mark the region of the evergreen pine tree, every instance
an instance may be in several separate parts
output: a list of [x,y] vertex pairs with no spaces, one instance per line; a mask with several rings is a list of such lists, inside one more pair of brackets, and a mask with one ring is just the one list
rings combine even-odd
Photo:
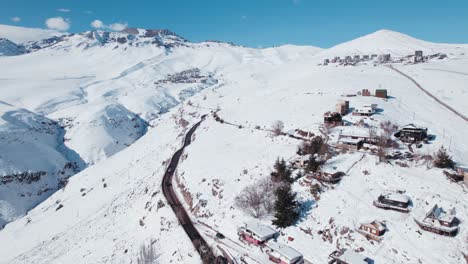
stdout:
[[320,165],[320,163],[316,158],[314,155],[311,155],[308,161],[306,168],[305,167],[306,172],[313,173],[315,173],[318,169]]
[[295,222],[299,215],[299,208],[298,203],[296,200],[296,194],[292,192],[290,184],[285,184],[277,189],[275,192],[276,199],[274,208],[275,210],[275,219],[271,222],[278,227],[283,228],[290,226]]
[[446,149],[442,146],[441,147],[438,151],[434,160],[434,165],[439,168],[453,168],[455,164],[454,163],[451,156],[447,153]]
[[295,179],[299,179],[305,176],[304,175],[304,174],[302,170],[299,170],[296,175]]
[[291,170],[290,169],[287,165],[285,160],[283,159],[280,160],[278,157],[274,165],[274,170],[271,174],[272,177],[274,181],[291,182],[292,182],[291,174],[292,174]]

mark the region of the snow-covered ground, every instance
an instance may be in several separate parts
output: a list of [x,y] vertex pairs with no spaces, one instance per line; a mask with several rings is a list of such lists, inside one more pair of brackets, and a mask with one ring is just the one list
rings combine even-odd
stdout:
[[[0,263],[129,263],[135,261],[140,245],[156,238],[162,263],[199,263],[200,259],[162,195],[160,186],[166,163],[180,144],[184,132],[204,114],[219,108],[219,116],[227,121],[239,124],[242,128],[219,123],[209,116],[196,131],[193,143],[187,148],[177,171],[178,183],[192,217],[213,248],[219,246],[238,259],[244,254],[248,263],[266,263],[265,254],[258,249],[241,244],[237,239],[237,227],[252,220],[271,225],[271,216],[256,220],[234,205],[234,199],[244,187],[268,176],[277,157],[291,158],[301,141],[287,137],[275,137],[254,127],[269,128],[276,119],[285,122],[285,130],[300,129],[319,134],[324,112],[333,110],[338,99],[348,99],[352,108],[375,102],[381,111],[365,122],[373,124],[388,120],[400,125],[412,123],[427,127],[435,139],[416,151],[421,154],[432,154],[444,144],[459,164],[468,165],[468,147],[465,136],[468,132],[468,123],[434,101],[406,78],[385,66],[361,65],[354,67],[316,66],[323,56],[344,56],[337,51],[306,47],[286,46],[264,49],[251,49],[213,42],[194,44],[170,35],[153,45],[142,37],[146,33],[139,31],[138,39],[104,43],[100,37],[86,38],[89,34],[71,36],[55,45],[25,55],[0,58],[0,100],[58,122],[65,128],[65,146],[75,151],[90,166],[72,177],[66,185],[23,217],[6,225],[0,232]],[[439,169],[429,169],[417,162],[407,162],[409,167],[377,163],[376,156],[359,152],[349,152],[330,159],[326,169],[348,171],[342,182],[322,193],[317,202],[307,188],[296,183],[293,187],[303,205],[303,211],[297,224],[284,230],[279,240],[297,249],[312,263],[325,263],[328,254],[338,248],[360,249],[377,263],[463,263],[463,253],[468,253],[467,240],[468,198],[465,186],[449,182]],[[468,66],[467,45],[443,45],[424,42],[394,32],[380,31],[358,40],[359,52],[413,53],[417,49],[446,53],[448,59],[413,65],[397,65],[398,69],[413,77],[424,87],[461,112],[467,112],[465,70]],[[449,210],[454,207],[461,221],[459,234],[455,238],[443,237],[420,230],[412,219],[425,211],[434,202]],[[409,215],[378,209],[371,204],[382,191],[404,188],[413,201],[414,209]],[[374,220],[385,221],[389,230],[381,243],[371,243],[354,230],[359,223]],[[210,81],[165,82],[184,71],[196,68]],[[391,97],[387,100],[370,97],[341,97],[366,89],[373,91],[378,88],[387,89]],[[339,46],[339,52],[353,53],[357,44],[346,43]],[[225,241],[213,239],[213,228],[227,236]],[[337,127],[330,132],[335,136],[350,129]],[[14,166],[28,166],[22,160],[12,158]],[[345,116],[346,121],[357,123],[361,117]],[[332,235],[330,241],[319,233]],[[37,62],[44,62],[42,67],[37,67]]]

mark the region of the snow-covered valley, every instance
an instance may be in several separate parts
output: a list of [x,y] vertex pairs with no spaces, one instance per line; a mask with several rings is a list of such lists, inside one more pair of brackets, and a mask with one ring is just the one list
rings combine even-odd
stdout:
[[[465,116],[468,109],[468,45],[437,44],[418,40],[402,34],[385,30],[327,49],[290,45],[264,49],[255,49],[215,42],[192,43],[168,31],[128,29],[123,32],[86,32],[23,45],[29,53],[17,56],[0,56],[0,177],[0,226],[7,224],[0,232],[0,263],[134,263],[141,245],[154,239],[162,263],[202,263],[162,193],[161,183],[169,159],[180,146],[184,135],[203,115],[207,116],[195,133],[192,144],[186,148],[176,172],[175,184],[179,197],[202,235],[217,255],[223,250],[238,263],[269,263],[266,255],[255,246],[239,243],[237,227],[252,221],[271,226],[272,214],[257,219],[235,204],[236,198],[245,187],[269,177],[277,157],[292,161],[302,141],[288,136],[274,136],[268,130],[276,120],[284,121],[284,131],[305,130],[320,136],[323,132],[323,113],[334,109],[337,101],[346,99],[354,109],[366,104],[377,104],[379,111],[371,117],[344,115],[345,125],[327,129],[330,144],[336,144],[341,135],[349,133],[368,133],[364,125],[377,127],[386,120],[401,126],[412,123],[428,128],[434,139],[413,150],[416,156],[432,155],[442,146],[446,146],[459,166],[468,166],[468,122],[425,94],[409,80],[386,65],[362,64],[354,66],[320,65],[325,58],[358,54],[385,53],[400,57],[421,49],[425,54],[444,53],[448,57],[415,64],[395,63],[393,67],[411,76],[428,91]],[[301,204],[301,216],[295,225],[282,230],[278,241],[297,249],[309,263],[327,263],[327,256],[336,249],[356,250],[378,263],[463,263],[468,252],[468,206],[467,185],[448,181],[441,169],[428,167],[423,161],[416,159],[383,163],[370,151],[339,151],[322,166],[325,171],[346,171],[346,176],[336,185],[325,184],[319,198],[312,195],[308,186],[297,180],[292,186]],[[455,212],[460,221],[460,229],[456,237],[446,237],[421,230],[413,219],[422,216],[434,203]],[[376,208],[372,203],[383,191],[403,189],[411,198],[414,209],[408,214]],[[361,222],[385,221],[388,231],[381,242],[370,241],[356,231]],[[356,95],[363,89],[388,89],[389,99]],[[227,236],[224,240],[215,238],[216,230]],[[410,151],[402,142],[395,151]],[[218,122],[211,113],[216,112],[225,122]]]

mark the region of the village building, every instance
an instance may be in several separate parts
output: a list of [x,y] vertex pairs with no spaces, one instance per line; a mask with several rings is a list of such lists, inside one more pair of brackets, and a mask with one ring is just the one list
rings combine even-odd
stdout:
[[338,147],[339,147],[351,150],[358,150],[362,148],[364,143],[364,140],[361,138],[355,138],[343,137],[345,138],[340,138],[338,142]]
[[423,52],[422,50],[416,50],[414,56],[414,63],[416,63],[423,62],[424,61]]
[[374,114],[375,114],[376,110],[371,106],[367,105],[360,107],[354,109],[353,114],[354,115],[366,116],[370,116]]
[[349,101],[345,100],[339,100],[335,107],[336,109],[334,110],[342,115],[343,115],[347,114],[349,110]]
[[411,202],[410,198],[406,195],[400,192],[387,192],[382,194],[373,202],[374,206],[384,209],[388,209],[402,212],[406,212],[406,213],[410,211],[410,206]]
[[246,242],[259,246],[263,246],[268,240],[275,238],[279,235],[279,232],[272,228],[268,226],[255,223],[249,223],[244,226],[238,228],[239,239]]
[[360,55],[355,55],[354,54],[353,59],[355,62],[359,62],[360,60]]
[[362,59],[367,61],[368,60],[370,59],[370,56],[368,55],[363,55]]
[[267,243],[268,250],[267,251],[267,255],[269,256],[269,260],[273,262],[273,263],[284,264],[303,264],[304,262],[303,256],[301,253],[289,246],[272,241]]
[[336,264],[373,264],[374,262],[373,260],[358,253],[351,250],[345,250],[347,249],[343,250],[339,250],[332,252],[329,256],[329,262],[327,263],[331,264],[333,263]]
[[324,59],[323,65],[327,65],[331,62],[330,61],[329,59]]
[[424,217],[424,218],[420,220],[415,218],[414,219],[418,226],[424,230],[438,234],[443,235],[450,236],[454,236],[458,233],[460,220],[455,216],[455,209],[450,213],[445,212],[443,208],[439,207],[436,203],[432,208]]
[[299,156],[293,159],[292,160],[290,163],[292,168],[295,169],[305,169],[309,163],[310,155],[307,155],[303,156]]
[[334,57],[331,61],[332,63],[336,63],[341,61],[340,57],[338,56]]
[[340,113],[336,112],[331,112],[329,111],[324,114],[324,124],[328,125],[335,126],[343,125],[342,115]]
[[378,143],[378,138],[374,137],[370,137],[369,135],[365,135],[358,133],[354,134],[341,134],[339,137],[339,141],[342,139],[361,139],[363,142],[363,144],[367,143],[368,144],[372,144],[374,145]]
[[362,96],[371,96],[371,94],[369,90],[367,89],[363,89],[361,93]]
[[425,140],[428,136],[427,132],[427,128],[419,127],[413,124],[408,124],[400,129],[395,135],[397,137],[404,142],[410,143],[414,143]]
[[378,55],[376,54],[371,54],[371,59],[374,59],[378,57]]
[[296,130],[291,130],[286,133],[288,135],[291,137],[299,139],[303,139],[308,140],[315,136],[315,135],[313,132],[301,130],[302,129],[294,129]]
[[381,241],[383,236],[387,230],[385,224],[379,221],[372,221],[374,222],[366,223],[362,223],[359,227],[358,232],[366,237],[366,238],[377,241]]
[[387,90],[385,89],[376,89],[375,93],[375,97],[387,99],[388,97]]
[[378,61],[381,63],[385,63],[390,62],[391,58],[391,54],[382,54],[378,56]]
[[308,183],[312,183],[312,179],[319,180],[317,181],[328,183],[335,184],[341,181],[341,180],[345,174],[344,172],[340,172],[342,171],[332,173],[320,171],[321,172],[316,172],[308,175],[305,177],[305,181]]

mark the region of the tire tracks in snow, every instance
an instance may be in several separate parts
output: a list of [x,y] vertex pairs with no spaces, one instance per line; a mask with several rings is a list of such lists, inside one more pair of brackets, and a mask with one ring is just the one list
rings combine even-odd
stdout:
[[453,113],[461,118],[465,121],[468,122],[468,117],[465,116],[447,104],[425,89],[413,78],[407,74],[396,68],[391,65],[389,65],[385,67],[387,67],[392,70],[398,73],[412,82],[422,91],[427,95],[433,99],[438,103]]

